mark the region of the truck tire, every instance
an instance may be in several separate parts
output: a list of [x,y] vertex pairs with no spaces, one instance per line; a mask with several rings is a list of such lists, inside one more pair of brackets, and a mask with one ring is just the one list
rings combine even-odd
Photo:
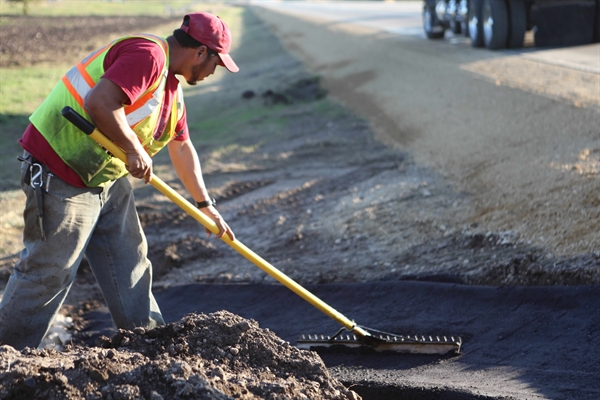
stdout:
[[439,39],[444,38],[445,28],[441,21],[437,17],[435,7],[429,6],[426,1],[423,10],[423,25],[426,36],[430,39]]
[[471,45],[474,47],[483,47],[484,43],[483,36],[483,25],[482,12],[483,0],[469,0],[468,14],[468,18],[469,36],[471,40]]
[[500,49],[506,47],[508,36],[508,26],[509,24],[508,11],[504,0],[483,0],[482,10],[483,24],[483,36],[485,47],[492,50]]
[[507,45],[510,48],[519,48],[523,47],[525,34],[527,29],[527,14],[525,0],[508,0],[508,6],[510,21],[510,27]]

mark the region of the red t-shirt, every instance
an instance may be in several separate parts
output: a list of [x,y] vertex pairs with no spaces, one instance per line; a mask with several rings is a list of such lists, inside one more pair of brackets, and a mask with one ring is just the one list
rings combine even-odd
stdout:
[[[135,38],[122,41],[113,46],[106,55],[104,62],[105,73],[102,77],[110,80],[121,88],[127,96],[129,100],[127,104],[131,104],[148,89],[161,73],[165,60],[162,50],[156,43],[144,39]],[[41,134],[33,125],[29,124],[19,142],[21,146],[35,158],[47,166],[50,171],[64,181],[75,187],[86,187],[83,181],[75,171],[66,165]],[[155,132],[162,132],[168,120],[179,82],[173,73],[168,73],[162,111]],[[177,125],[176,130],[179,134],[174,140],[182,141],[189,139],[189,132],[186,121],[185,108],[184,115]]]

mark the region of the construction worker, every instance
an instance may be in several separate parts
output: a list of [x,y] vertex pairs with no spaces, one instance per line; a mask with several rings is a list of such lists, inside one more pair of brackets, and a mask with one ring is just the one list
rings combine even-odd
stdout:
[[[183,98],[177,75],[194,85],[213,74],[219,65],[234,73],[239,70],[229,54],[231,35],[229,28],[219,17],[208,13],[192,13],[185,16],[181,27],[166,39],[146,34],[121,38],[92,53],[69,71],[30,118],[30,124],[19,141],[23,148],[21,187],[28,196],[24,213],[24,248],[6,287],[0,306],[0,344],[8,344],[18,349],[38,346],[67,295],[84,253],[93,271],[116,327],[127,329],[138,327],[151,328],[165,323],[151,291],[152,269],[147,256],[147,243],[136,211],[132,189],[126,174],[149,182],[152,172],[152,156],[166,145],[176,173],[202,212],[219,227],[218,238],[225,234],[235,241],[233,232],[217,211],[205,187],[197,154],[189,137]],[[106,153],[98,144],[61,116],[61,110],[68,105],[87,119],[127,153],[127,165]]]

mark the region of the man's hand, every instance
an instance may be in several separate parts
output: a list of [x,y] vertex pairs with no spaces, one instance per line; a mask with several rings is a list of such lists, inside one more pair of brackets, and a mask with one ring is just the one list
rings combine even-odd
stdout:
[[131,153],[127,153],[127,169],[131,175],[135,177],[140,179],[144,178],[146,183],[149,183],[151,179],[153,168],[152,160],[150,156],[144,151],[138,153],[134,152]]
[[[224,234],[227,234],[233,242],[235,239],[235,235],[231,229],[213,205],[208,207],[204,207],[199,210],[212,220],[213,220],[219,229],[219,233],[217,234],[217,238],[222,238]],[[208,228],[206,231],[207,237],[211,237],[212,233]]]

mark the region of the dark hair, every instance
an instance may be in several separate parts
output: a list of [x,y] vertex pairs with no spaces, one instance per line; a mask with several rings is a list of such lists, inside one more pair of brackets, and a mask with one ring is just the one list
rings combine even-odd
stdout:
[[198,48],[203,45],[206,46],[209,55],[213,56],[219,54],[207,46],[196,40],[184,31],[181,29],[177,29],[173,31],[173,35],[177,41],[182,47],[187,48]]

